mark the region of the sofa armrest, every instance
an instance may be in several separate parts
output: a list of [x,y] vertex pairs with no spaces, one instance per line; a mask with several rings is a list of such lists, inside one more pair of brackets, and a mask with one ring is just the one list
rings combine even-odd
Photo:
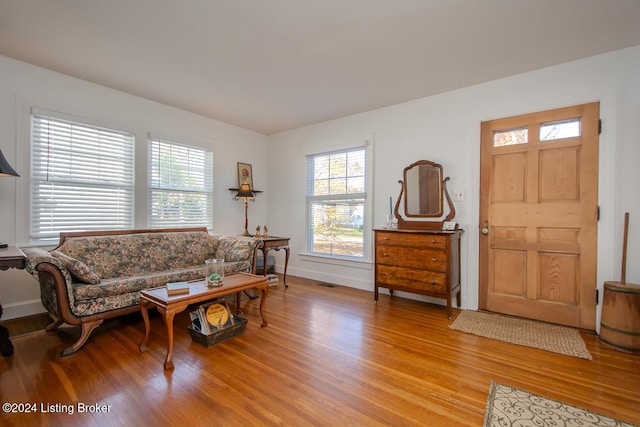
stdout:
[[216,258],[224,258],[225,262],[243,262],[247,264],[247,271],[251,272],[255,271],[255,266],[257,258],[257,250],[262,247],[263,243],[261,239],[250,236],[217,236],[220,242],[217,249],[216,254]]
[[[27,272],[37,278],[38,274],[37,268],[39,264],[44,263],[48,263],[53,265],[59,269],[63,274],[66,270],[62,262],[53,256],[47,251],[43,249],[39,248],[24,248],[23,251],[27,257],[26,264],[25,268]],[[70,279],[70,274],[68,273]]]
[[47,251],[40,248],[25,248],[23,251],[27,257],[25,270],[38,280],[41,292],[41,302],[48,312],[59,319],[71,324],[78,324],[73,319],[70,309],[73,296],[73,284],[71,275],[62,262],[53,256]]

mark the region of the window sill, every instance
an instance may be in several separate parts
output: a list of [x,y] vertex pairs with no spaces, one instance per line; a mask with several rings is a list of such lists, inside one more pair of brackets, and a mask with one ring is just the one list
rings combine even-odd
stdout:
[[373,264],[371,260],[367,259],[355,259],[339,258],[323,255],[304,253],[299,254],[301,260],[312,262],[322,263],[342,266],[356,268],[371,270]]

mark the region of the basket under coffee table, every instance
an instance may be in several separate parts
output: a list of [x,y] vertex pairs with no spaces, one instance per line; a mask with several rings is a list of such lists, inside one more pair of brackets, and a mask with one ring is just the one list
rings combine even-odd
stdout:
[[145,335],[139,346],[140,352],[147,351],[147,343],[150,331],[150,325],[148,313],[149,307],[156,307],[162,316],[167,332],[167,352],[164,364],[164,370],[174,369],[173,356],[173,321],[176,314],[182,312],[190,305],[210,300],[230,294],[236,293],[236,314],[239,314],[241,292],[258,287],[261,291],[261,298],[259,309],[262,322],[261,326],[266,327],[268,323],[264,316],[263,309],[269,287],[266,277],[243,273],[234,273],[236,274],[225,275],[223,284],[218,287],[207,287],[204,280],[191,283],[189,294],[184,294],[168,296],[165,286],[141,291],[140,298],[140,307],[145,326]]

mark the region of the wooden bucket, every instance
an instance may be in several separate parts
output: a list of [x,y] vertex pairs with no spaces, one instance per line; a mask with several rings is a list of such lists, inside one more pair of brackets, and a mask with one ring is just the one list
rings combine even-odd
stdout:
[[618,349],[629,352],[634,353],[640,352],[640,285],[628,284],[617,282],[605,282],[604,286],[603,305],[601,315],[600,340]]

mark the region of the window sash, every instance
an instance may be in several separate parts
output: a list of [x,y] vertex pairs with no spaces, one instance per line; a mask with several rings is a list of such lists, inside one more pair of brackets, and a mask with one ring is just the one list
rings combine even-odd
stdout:
[[155,228],[203,226],[211,229],[213,225],[213,152],[207,149],[179,144],[169,141],[153,138],[149,139],[149,194],[148,227]]
[[355,147],[348,149],[316,154],[307,156],[308,168],[307,193],[306,200],[307,210],[308,251],[312,254],[340,258],[364,259],[366,251],[366,240],[362,231],[366,209],[367,183],[366,147]]
[[37,241],[57,240],[59,232],[133,228],[134,174],[134,136],[129,133],[61,118],[48,113],[34,112],[31,117],[31,182],[30,239]]

